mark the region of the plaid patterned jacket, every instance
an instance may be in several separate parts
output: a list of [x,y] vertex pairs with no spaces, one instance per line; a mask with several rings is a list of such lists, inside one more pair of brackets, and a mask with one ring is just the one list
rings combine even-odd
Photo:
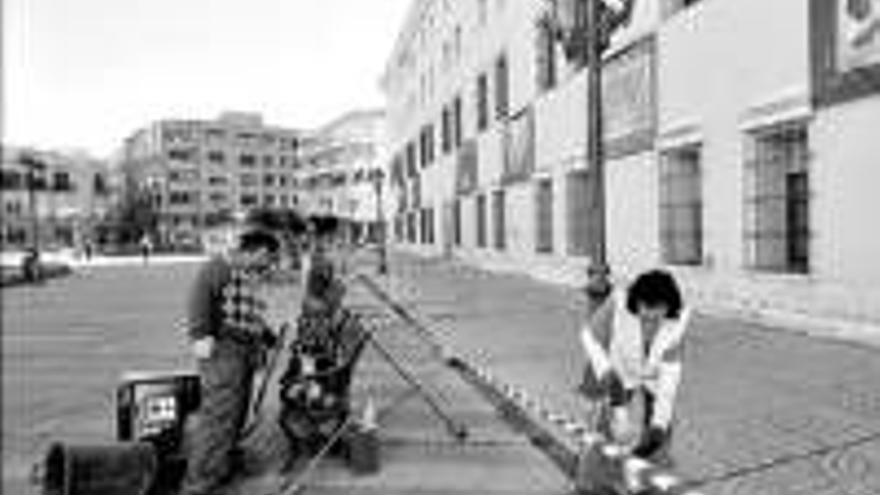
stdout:
[[189,333],[192,339],[210,335],[219,338],[228,338],[239,342],[248,344],[256,342],[261,332],[266,328],[265,317],[267,304],[261,293],[259,276],[246,268],[235,256],[215,257],[203,268],[191,293],[189,309],[190,321]]

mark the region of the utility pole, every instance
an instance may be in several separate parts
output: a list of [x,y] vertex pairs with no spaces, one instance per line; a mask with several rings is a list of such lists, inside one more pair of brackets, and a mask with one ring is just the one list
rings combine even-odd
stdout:
[[26,167],[27,171],[27,188],[29,215],[31,219],[31,230],[32,236],[31,243],[31,247],[34,253],[39,257],[40,247],[40,225],[38,211],[36,192],[37,172],[45,171],[47,165],[42,160],[31,154],[26,154],[21,156],[20,163]]
[[586,158],[588,170],[592,177],[588,194],[590,203],[589,220],[594,227],[591,233],[591,256],[590,265],[587,269],[587,284],[585,289],[588,299],[588,314],[592,314],[605,300],[612,291],[609,266],[607,260],[607,245],[604,146],[602,91],[603,56],[610,43],[611,34],[630,19],[635,0],[551,0],[554,20],[553,26],[562,39],[567,57],[572,61],[586,66],[587,115]]

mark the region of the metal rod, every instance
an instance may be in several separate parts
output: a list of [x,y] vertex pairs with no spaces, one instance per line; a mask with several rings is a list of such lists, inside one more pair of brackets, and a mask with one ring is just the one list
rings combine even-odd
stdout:
[[369,335],[369,341],[384,360],[390,364],[397,374],[413,387],[424,401],[431,409],[435,416],[441,419],[450,435],[458,441],[464,440],[468,435],[467,428],[463,425],[458,423],[447,413],[443,409],[438,403],[433,393],[427,390],[412,374],[405,370],[399,362],[376,338],[374,334]]

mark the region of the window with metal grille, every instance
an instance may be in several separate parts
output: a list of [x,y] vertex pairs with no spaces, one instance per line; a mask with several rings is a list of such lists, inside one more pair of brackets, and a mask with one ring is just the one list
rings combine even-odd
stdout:
[[661,156],[660,193],[660,231],[661,249],[663,261],[668,264],[695,265],[702,263],[703,255],[701,153],[701,145],[690,145],[685,147],[665,151]]
[[482,131],[486,129],[488,125],[489,102],[488,101],[488,80],[485,72],[478,75],[476,83],[476,101],[477,127],[478,131]]
[[493,192],[493,214],[494,246],[496,250],[504,250],[506,247],[506,224],[505,219],[506,211],[505,191],[502,189]]
[[496,120],[502,120],[508,118],[509,108],[509,85],[508,60],[506,55],[503,53],[497,57],[495,64],[495,114]]
[[536,220],[535,248],[537,253],[553,253],[553,185],[551,179],[542,179],[537,182],[535,202]]
[[809,244],[810,238],[810,226],[809,209],[810,205],[808,132],[805,124],[789,124],[759,131],[746,137],[747,157],[745,175],[745,232],[746,262],[750,268],[760,271],[799,273],[808,273],[810,268]]
[[548,17],[543,17],[538,20],[536,31],[536,40],[535,42],[537,87],[542,91],[546,91],[555,87],[557,82],[556,59],[556,49],[553,31],[553,21]]
[[476,221],[477,247],[486,247],[486,199],[485,195],[481,194],[476,197]]
[[463,141],[463,105],[461,96],[457,96],[454,100],[453,107],[453,115],[454,131],[453,135],[454,139],[454,148],[460,148]]
[[595,204],[595,199],[591,197],[592,183],[595,179],[595,174],[590,169],[571,172],[567,178],[567,216],[566,220],[568,245],[568,254],[574,256],[586,256],[591,254],[591,242],[598,242],[598,209]]
[[444,154],[449,152],[452,148],[451,110],[445,105],[441,113],[441,149]]
[[425,208],[423,211],[424,215],[423,234],[423,243],[433,245],[435,241],[434,208]]
[[411,177],[417,175],[417,157],[416,142],[411,141],[407,144],[405,153],[406,163],[406,171],[407,177]]
[[417,233],[416,216],[416,212],[411,211],[406,214],[407,240],[408,242],[413,244],[416,243]]

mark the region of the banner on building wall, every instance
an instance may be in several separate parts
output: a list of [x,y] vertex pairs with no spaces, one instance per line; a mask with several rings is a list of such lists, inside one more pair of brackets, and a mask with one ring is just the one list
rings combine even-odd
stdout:
[[838,8],[837,45],[839,70],[843,72],[858,68],[880,64],[880,0],[838,0]]
[[880,0],[810,0],[810,39],[813,103],[817,106],[833,105],[880,93]]
[[505,152],[504,169],[502,180],[506,183],[529,179],[535,168],[535,136],[534,111],[531,105],[516,114],[509,122],[504,137]]
[[457,159],[456,180],[456,192],[459,194],[467,194],[476,189],[477,185],[478,163],[478,149],[476,140],[470,139],[464,142],[459,150]]
[[603,117],[604,133],[608,156],[613,158],[647,150],[652,147],[655,132],[656,112],[655,69],[655,44],[652,37],[632,45],[623,52],[606,63],[603,75]]

